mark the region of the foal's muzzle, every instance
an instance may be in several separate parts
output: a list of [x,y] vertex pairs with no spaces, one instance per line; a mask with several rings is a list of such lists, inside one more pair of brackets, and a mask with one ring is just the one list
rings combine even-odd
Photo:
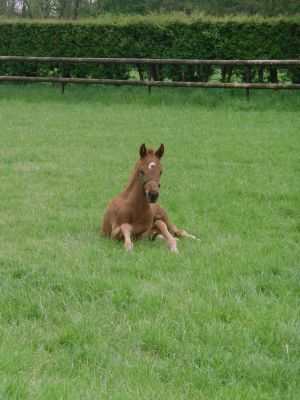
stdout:
[[156,190],[149,190],[147,194],[149,202],[151,203],[155,203],[157,200],[159,196],[159,192]]

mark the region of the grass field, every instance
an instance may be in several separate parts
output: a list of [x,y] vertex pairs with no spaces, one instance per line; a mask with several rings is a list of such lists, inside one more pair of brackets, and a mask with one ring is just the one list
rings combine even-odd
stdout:
[[[59,88],[46,85],[8,85],[0,84],[0,399],[154,399],[300,399],[300,283],[299,218],[300,166],[300,97],[298,92],[252,92],[247,105],[244,92],[156,89],[148,96],[145,89],[67,86],[65,96],[60,95]],[[142,142],[150,146],[166,145],[160,201],[168,210],[173,222],[198,236],[201,242],[183,240],[179,242],[179,255],[171,254],[163,242],[134,242],[134,254],[125,254],[122,245],[99,236],[99,223],[107,202],[125,186]]]

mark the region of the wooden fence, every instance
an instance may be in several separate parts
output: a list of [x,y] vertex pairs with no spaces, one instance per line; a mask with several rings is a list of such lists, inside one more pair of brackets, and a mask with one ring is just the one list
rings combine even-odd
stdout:
[[[61,83],[62,93],[64,93],[64,88],[66,83],[100,84],[119,85],[147,86],[150,93],[152,87],[182,87],[205,88],[221,88],[246,89],[247,99],[249,99],[249,89],[300,89],[300,84],[296,83],[250,83],[250,68],[254,66],[266,67],[267,66],[286,68],[300,66],[300,60],[203,60],[181,59],[160,59],[138,58],[85,58],[63,57],[35,57],[13,56],[0,56],[0,62],[4,62],[8,61],[15,62],[22,62],[59,63],[61,66],[61,77],[57,77],[41,76],[37,77],[27,76],[18,76],[6,75],[0,76],[0,81],[37,82],[44,82]],[[140,65],[187,65],[226,66],[237,66],[246,68],[246,83],[220,82],[195,82],[160,80],[145,80],[102,79],[64,77],[64,66],[69,63],[106,64],[108,63]]]

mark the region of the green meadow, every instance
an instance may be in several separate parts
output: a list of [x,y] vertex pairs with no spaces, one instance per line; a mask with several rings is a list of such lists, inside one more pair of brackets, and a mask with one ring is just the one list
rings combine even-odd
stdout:
[[[153,399],[242,399],[300,399],[300,393],[300,195],[300,94],[296,91],[251,91],[248,104],[243,91],[164,89],[153,88],[150,96],[144,88],[80,86],[67,86],[63,97],[58,86],[0,84],[0,400]],[[158,240],[134,242],[134,252],[126,255],[122,245],[101,236],[99,228],[103,211],[110,199],[124,188],[143,142],[157,148],[162,141],[165,146],[164,165],[159,202],[167,209],[173,222],[199,237],[201,241],[179,240],[179,254],[170,253],[165,243]]]

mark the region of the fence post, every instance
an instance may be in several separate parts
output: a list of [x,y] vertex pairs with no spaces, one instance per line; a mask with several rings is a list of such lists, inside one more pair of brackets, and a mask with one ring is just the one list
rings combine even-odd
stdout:
[[148,84],[147,86],[148,90],[148,95],[151,95],[151,92],[152,86]]
[[[62,62],[61,65],[61,77],[64,78],[65,76],[64,62]],[[62,82],[61,87],[61,94],[64,95],[65,88],[65,84],[66,83]]]
[[[250,81],[250,67],[251,66],[247,65],[246,70],[246,83],[249,83]],[[246,90],[246,98],[247,102],[249,102],[250,90],[248,87]]]

